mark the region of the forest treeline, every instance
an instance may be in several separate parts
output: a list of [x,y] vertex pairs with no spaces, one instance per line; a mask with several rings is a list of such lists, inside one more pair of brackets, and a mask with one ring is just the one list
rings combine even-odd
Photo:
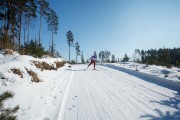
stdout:
[[147,64],[152,64],[166,66],[168,67],[175,66],[180,68],[180,48],[172,48],[174,49],[166,48],[159,48],[158,50],[154,49],[146,50],[142,50],[136,49],[134,54],[133,57],[133,61],[143,63],[149,65]]
[[35,36],[31,36],[30,32],[30,27],[36,21],[37,24],[39,28],[38,36],[39,37],[33,40],[38,45],[44,44],[42,43],[45,42],[41,39],[42,29],[42,22],[44,19],[47,24],[47,28],[46,26],[44,27],[43,25],[43,29],[45,29],[49,30],[49,31],[52,36],[52,41],[51,45],[50,50],[53,55],[54,51],[54,45],[53,34],[57,34],[58,26],[58,17],[56,13],[53,9],[50,8],[49,3],[45,0],[1,0],[0,3],[0,48],[6,49],[5,48],[16,50],[21,50],[21,51],[29,44],[30,44],[31,39],[37,37]]

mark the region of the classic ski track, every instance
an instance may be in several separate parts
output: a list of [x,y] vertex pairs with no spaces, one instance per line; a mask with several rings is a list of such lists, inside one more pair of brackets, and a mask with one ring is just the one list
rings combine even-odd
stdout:
[[[108,95],[111,100],[113,105],[114,104],[118,109],[118,111],[120,111],[124,117],[124,119],[127,119],[125,116],[116,103],[118,102],[114,101],[119,99],[114,97],[116,96],[113,97],[113,92],[111,92],[111,96],[107,91],[106,94],[108,94]],[[106,90],[109,86],[107,84],[106,88],[99,86],[103,89],[104,89],[105,92]],[[99,85],[104,84],[102,83],[106,81],[102,81],[101,84],[97,84]],[[95,86],[91,86],[92,91],[93,89],[93,87]],[[116,89],[114,89],[114,91],[119,91]],[[112,89],[114,87],[110,88]],[[133,106],[135,106],[134,104]],[[98,82],[98,81],[97,80],[97,82]],[[111,91],[112,91],[113,90],[111,90]],[[114,99],[113,100],[113,98],[114,98]],[[125,99],[126,99],[126,98],[125,97]],[[136,109],[137,109],[137,108],[136,107]],[[130,109],[130,111],[131,111],[131,110]]]
[[[152,105],[150,106],[145,102],[149,100],[144,98],[147,97],[154,100],[155,101],[157,100],[153,99],[157,97],[150,93],[149,94],[151,97],[147,96],[142,95],[144,94],[141,95],[141,91],[143,91],[139,88],[137,88],[135,89],[133,89],[133,91],[131,89],[132,93],[134,90],[137,92],[135,93],[139,93],[137,98],[135,95],[130,95],[133,97],[131,98],[137,99],[135,100],[143,104],[148,108],[152,110],[154,109],[152,108],[157,106],[150,107],[152,106]],[[132,81],[127,80],[128,83],[132,82],[134,84],[138,85],[142,88],[147,89],[145,90],[150,91],[160,95],[166,98],[167,98],[169,97],[163,94],[153,90],[145,87],[136,83]],[[116,83],[111,86],[113,87],[117,87],[118,89],[117,84],[120,82],[116,82]],[[120,93],[123,94],[127,99],[128,95],[127,97],[126,94],[122,92]],[[126,84],[130,86],[132,84],[128,84],[125,82],[122,84]],[[108,71],[109,73],[110,72],[112,76],[114,73],[110,71]],[[161,107],[168,109],[167,107],[163,106]],[[127,92],[130,94],[131,94],[131,92]],[[110,81],[109,84],[112,84]],[[109,80],[113,80],[115,79],[111,79]],[[156,113],[158,114],[157,110]],[[107,69],[106,71],[107,73]],[[116,77],[118,77],[117,75]],[[126,92],[125,90],[124,92]],[[155,96],[153,97],[151,96]],[[130,97],[129,99],[131,99]],[[137,104],[136,106],[138,106]],[[144,111],[146,111],[145,109]]]
[[84,79],[85,87],[86,85],[86,90],[88,94],[88,98],[90,102],[91,106],[93,110],[94,115],[96,118],[96,120],[101,120],[99,117],[98,113],[97,112],[94,101],[90,100],[92,97],[92,93],[91,93],[86,81]]
[[[166,95],[151,89],[151,88],[146,86],[146,87],[142,85],[135,83],[137,82],[127,80],[126,82],[132,82],[134,84],[138,85],[140,87],[147,89],[149,91],[151,91],[161,95],[167,98],[168,98],[170,97]],[[116,74],[112,72],[102,68],[103,67],[99,67],[99,68],[104,70],[105,72],[110,73],[112,73],[110,74],[114,76],[110,76],[117,79],[117,78],[120,79],[118,78],[128,79],[125,77],[131,76],[129,74],[121,76],[117,75],[113,75]],[[110,69],[111,69],[111,68],[110,67]],[[120,72],[121,72],[121,71],[120,70]],[[128,85],[128,84],[127,83],[127,85]],[[152,95],[151,94],[151,96],[152,96]]]
[[[97,100],[102,102],[98,103],[99,105],[100,106],[95,108],[99,111],[98,113],[99,113],[101,109],[102,110],[108,114],[106,114],[107,117],[108,115],[109,119],[112,114],[114,117],[115,118],[116,118],[111,111],[106,112],[108,110],[108,106],[106,106],[106,109],[103,108],[106,103],[104,101],[101,97],[102,96],[98,96],[98,95],[94,89],[93,90],[94,85],[90,85],[90,82],[88,82],[89,84],[89,89],[91,92],[92,99],[93,98],[96,98],[96,102]],[[117,105],[116,103],[115,105],[115,103],[112,99],[111,103],[108,104],[111,104],[118,109],[119,113],[120,111],[121,113],[124,117],[125,120],[126,118],[123,113]],[[109,114],[107,113],[109,112],[111,113],[111,115]],[[101,120],[102,120],[104,119],[100,117]],[[100,108],[98,107],[103,106]],[[94,78],[96,78],[95,76]],[[93,96],[94,94],[94,97]]]
[[[137,89],[133,89],[138,93],[140,94],[138,96],[140,97],[137,97],[133,95],[132,96],[131,94],[132,98],[128,98],[128,96],[126,96],[122,91],[121,95],[122,93],[125,97],[127,100],[127,98],[131,101],[130,99],[134,98],[135,100],[136,98],[136,102],[137,101],[145,106],[147,106],[145,107],[151,110],[153,110],[153,108],[154,107],[154,108],[157,106],[153,105],[154,106],[153,107],[152,107],[147,104],[148,99],[146,99],[144,98],[148,96],[145,96],[141,95],[140,89],[136,88]],[[138,85],[145,89],[147,89],[147,91],[150,91],[165,97],[167,98],[169,97],[165,95],[157,92],[151,89],[145,87],[136,83],[136,85]],[[106,70],[105,69],[106,72],[111,73],[111,78],[113,75],[113,78],[117,78],[116,77],[118,78],[118,75],[117,75],[113,72]],[[118,85],[116,84],[118,83],[117,80],[116,83],[112,85],[112,88]],[[147,113],[149,112],[145,109],[141,108],[145,113]],[[156,100],[153,99],[157,97],[151,97],[151,100],[152,98],[155,102]],[[163,106],[161,107],[168,109],[167,107]],[[128,76],[130,75],[126,75],[122,77]],[[126,85],[129,85],[129,86],[133,84],[128,84]],[[112,84],[110,81],[109,84]],[[109,80],[113,80],[115,79],[111,79]],[[122,84],[126,84],[126,82],[124,83]],[[154,95],[149,94],[152,96]],[[157,110],[156,113],[158,114]],[[130,81],[128,80],[127,80],[128,82]],[[136,105],[136,106],[140,107],[137,105]],[[118,86],[117,88],[119,89]],[[132,82],[131,80],[130,82]],[[129,93],[131,93],[130,91]],[[150,98],[149,96],[148,98]],[[146,102],[143,102],[144,101]]]
[[[150,91],[155,93],[156,94],[158,94],[166,98],[168,98],[170,97],[166,95],[151,89],[137,83],[133,81],[130,80],[129,81],[127,77],[131,75],[126,75],[122,77],[120,76],[121,77],[117,76],[112,78],[116,78],[118,80],[115,82],[119,83],[120,81],[119,80],[123,78],[124,79],[127,81],[122,84],[126,84],[126,86],[131,86],[131,82],[132,83],[138,86],[139,87],[134,87],[137,88],[135,89],[141,91],[143,87],[144,90],[145,88],[147,92]],[[152,96],[153,96],[152,98],[156,97],[154,96],[153,95],[153,94],[149,93],[151,97]],[[110,74],[113,75],[113,73]]]
[[[168,110],[168,107],[164,106],[156,106],[157,104],[150,101],[158,101],[162,99],[168,99],[170,96],[164,94],[163,87],[158,87],[154,90],[150,87],[155,85],[147,82],[142,80],[142,83],[139,78],[134,78],[134,76],[129,75],[120,71],[114,70],[112,68],[108,68],[103,66],[96,67],[101,71],[83,71],[79,70],[82,66],[74,66],[78,69],[71,72],[76,71],[76,74],[72,75],[67,87],[63,100],[60,112],[59,113],[59,120],[129,120],[133,118],[135,120],[142,119],[148,119],[140,116],[145,115],[152,114],[152,117],[149,119],[153,119],[153,115],[158,116],[164,117],[156,111],[155,112],[155,108],[158,108]],[[130,112],[132,114],[126,114]],[[131,80],[132,77],[134,81]],[[82,72],[84,72],[83,74],[82,76]]]
[[[115,103],[117,103],[116,100],[118,100],[117,96],[114,95],[114,91],[120,91],[118,90],[114,87],[112,85],[111,88],[108,84],[111,84],[110,82],[107,84],[106,85],[104,82],[106,81],[104,81],[100,83],[103,84],[104,83],[105,86],[107,87],[104,87],[100,86],[106,93],[108,95],[112,102],[118,109],[122,114],[124,117],[124,119],[127,119],[125,115],[123,113],[118,106],[119,105]],[[135,104],[133,104],[134,103],[130,100],[132,99],[128,99],[127,96],[124,96],[126,95],[121,93],[121,97],[123,94],[124,97],[122,98],[126,99],[127,103],[129,103],[129,101],[132,105],[132,107],[133,105],[135,109],[138,110],[138,107],[140,110],[140,107]],[[107,91],[107,89],[110,90],[110,94],[111,93],[110,95]],[[122,104],[127,104],[125,105],[130,106],[128,104],[124,103]],[[133,112],[130,108],[129,110]],[[146,111],[145,113],[147,113]],[[133,114],[132,115],[133,117]]]
[[[123,112],[117,104],[117,101],[113,99],[112,100],[112,95],[111,95],[106,91],[104,87],[103,87],[100,85],[104,83],[102,82],[98,84],[97,84],[99,81],[97,79],[97,76],[93,77],[97,80],[95,80],[97,82],[92,85],[91,86],[91,90],[94,91],[94,95],[96,95],[97,98],[100,99],[101,103],[104,101],[101,97],[103,96],[98,96],[97,92],[95,92],[96,91],[92,88],[94,87],[95,89],[95,85],[99,87],[104,90],[105,94],[106,93],[110,100],[109,102],[111,103],[108,103],[112,105],[122,114],[123,118],[120,119],[124,119],[127,120],[127,119]],[[105,102],[104,105],[106,104]],[[90,81],[89,83],[91,83]],[[106,107],[108,107],[107,105]],[[108,112],[110,112],[109,110]],[[117,117],[116,119],[118,119]],[[106,98],[107,100],[107,97]],[[112,115],[112,112],[111,113]]]
[[73,77],[74,71],[72,71],[70,79],[68,82],[65,92],[63,98],[60,109],[58,115],[58,120],[62,120],[63,119],[63,115],[65,110],[65,106],[68,95],[71,83]]
[[[105,100],[104,100],[99,96],[98,95],[93,88],[94,86],[89,84],[92,82],[85,81],[87,82],[89,87],[88,87],[91,94],[90,94],[92,98],[96,98],[96,102],[97,100],[102,102],[98,103],[98,106],[100,107],[94,107],[98,110],[96,111],[100,111],[98,113],[102,111],[102,112],[107,114],[104,114],[107,116],[105,117],[111,119],[113,118],[112,117],[117,119],[119,118],[115,117],[114,113],[112,112],[114,111],[109,111],[109,107],[107,105],[105,109],[104,105],[108,104],[105,102]],[[109,104],[113,104],[111,105],[115,106],[113,102],[109,103]],[[92,77],[90,78],[96,79],[96,76]],[[103,118],[101,118],[101,114],[99,114],[100,117],[99,118],[103,120]],[[97,106],[97,103],[96,105],[94,101],[94,105]],[[92,74],[91,76],[93,76]],[[113,116],[111,117],[109,116]]]

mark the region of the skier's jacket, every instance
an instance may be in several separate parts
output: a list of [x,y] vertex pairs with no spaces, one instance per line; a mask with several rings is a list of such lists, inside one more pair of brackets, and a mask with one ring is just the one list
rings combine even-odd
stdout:
[[95,54],[88,60],[92,60],[96,61],[97,59],[97,55]]

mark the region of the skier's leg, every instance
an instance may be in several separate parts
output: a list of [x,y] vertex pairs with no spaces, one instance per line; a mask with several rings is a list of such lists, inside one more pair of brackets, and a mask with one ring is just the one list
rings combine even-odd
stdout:
[[94,69],[96,69],[96,61],[94,61]]
[[92,64],[90,62],[87,68]]
[[87,69],[92,63],[92,59],[88,66]]
[[95,68],[95,61],[93,61],[94,65],[94,70]]

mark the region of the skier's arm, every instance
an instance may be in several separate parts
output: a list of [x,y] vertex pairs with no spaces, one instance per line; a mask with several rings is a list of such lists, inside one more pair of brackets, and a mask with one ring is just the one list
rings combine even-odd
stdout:
[[93,56],[90,58],[88,59],[91,60]]

